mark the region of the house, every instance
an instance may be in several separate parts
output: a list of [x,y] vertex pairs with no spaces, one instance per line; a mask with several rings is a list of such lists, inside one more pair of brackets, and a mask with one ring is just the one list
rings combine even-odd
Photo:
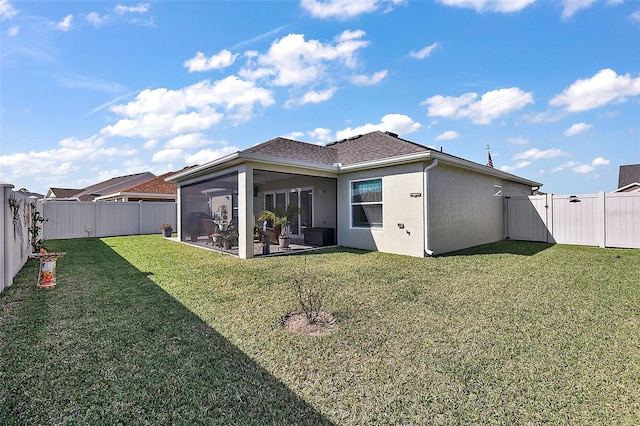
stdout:
[[612,192],[640,192],[640,164],[634,164],[630,165],[624,165],[620,166],[619,170],[619,174],[618,189]]
[[98,197],[117,192],[123,189],[156,177],[155,175],[149,172],[140,173],[111,178],[111,179],[92,185],[83,189],[55,188],[50,188],[45,196],[46,200],[83,201],[94,201]]
[[239,230],[238,253],[241,258],[253,257],[253,231],[256,219],[262,210],[274,207],[282,208],[291,202],[300,207],[301,212],[291,225],[292,237],[302,240],[304,233],[319,230],[331,232],[337,245],[421,257],[438,254],[504,239],[504,196],[530,195],[540,187],[539,183],[432,149],[404,139],[393,133],[377,131],[321,146],[280,137],[171,176],[167,180],[178,185],[178,208],[179,236],[184,241],[189,232],[196,232],[199,220],[204,217],[234,224]]
[[[96,197],[94,201],[105,202],[137,202],[141,201],[148,202],[176,202],[177,187],[175,183],[167,182],[167,178],[178,172],[169,172],[162,175],[139,182],[127,187],[115,190],[107,194]],[[185,171],[193,166],[183,168],[180,172]]]

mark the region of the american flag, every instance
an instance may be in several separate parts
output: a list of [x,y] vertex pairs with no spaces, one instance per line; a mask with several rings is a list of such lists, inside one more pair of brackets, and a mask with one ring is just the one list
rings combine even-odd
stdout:
[[494,167],[490,152],[488,152],[488,161],[486,165],[487,166],[493,168],[494,168]]

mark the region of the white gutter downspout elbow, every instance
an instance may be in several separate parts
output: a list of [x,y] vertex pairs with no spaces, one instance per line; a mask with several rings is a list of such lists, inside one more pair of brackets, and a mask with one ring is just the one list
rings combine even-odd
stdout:
[[424,190],[423,188],[424,195],[423,200],[424,198],[424,230],[425,252],[428,256],[432,256],[433,252],[430,248],[429,240],[430,236],[429,215],[429,205],[428,200],[429,196],[428,181],[428,173],[431,169],[436,167],[438,164],[438,159],[434,159],[430,165],[424,168],[424,184],[423,182]]

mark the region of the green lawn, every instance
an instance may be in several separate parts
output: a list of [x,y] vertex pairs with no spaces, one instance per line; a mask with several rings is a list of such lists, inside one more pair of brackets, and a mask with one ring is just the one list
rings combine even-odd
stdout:
[[[244,261],[153,236],[51,241],[46,245],[50,250],[68,252],[58,263],[58,287],[52,290],[36,290],[37,262],[30,261],[0,298],[0,424],[236,424],[241,425],[334,424],[639,424],[640,412],[640,250],[618,250],[519,242],[502,242],[436,258],[422,259],[345,249],[328,249],[311,254]],[[291,284],[307,264],[307,279],[329,289],[325,308],[337,318],[338,329],[323,337],[297,336],[281,329],[282,316],[298,308]]]

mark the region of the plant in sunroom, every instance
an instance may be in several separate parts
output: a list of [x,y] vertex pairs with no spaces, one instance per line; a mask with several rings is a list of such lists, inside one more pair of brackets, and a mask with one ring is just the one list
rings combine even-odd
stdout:
[[288,204],[285,209],[271,208],[273,209],[263,211],[258,218],[259,221],[270,221],[272,226],[281,225],[281,232],[279,238],[283,240],[287,240],[290,238],[289,233],[289,225],[300,212],[300,208],[293,204]]

